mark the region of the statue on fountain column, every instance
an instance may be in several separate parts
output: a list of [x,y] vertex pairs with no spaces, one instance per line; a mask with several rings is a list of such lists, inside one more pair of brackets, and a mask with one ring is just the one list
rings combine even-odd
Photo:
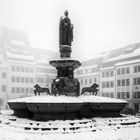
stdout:
[[66,45],[71,46],[71,42],[73,41],[73,25],[72,25],[70,20],[68,16],[68,11],[66,10],[64,14],[65,16],[60,18],[59,33],[59,42],[60,48],[62,45]]

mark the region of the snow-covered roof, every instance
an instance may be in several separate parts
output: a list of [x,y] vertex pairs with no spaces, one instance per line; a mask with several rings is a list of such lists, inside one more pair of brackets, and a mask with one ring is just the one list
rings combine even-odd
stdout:
[[75,75],[78,79],[79,76],[79,78],[84,77],[95,76],[99,75],[99,72],[95,72],[93,73],[80,74],[77,74]]
[[104,60],[104,62],[108,62],[113,61],[120,59],[124,59],[130,57],[132,57],[140,55],[140,43],[135,43],[137,44],[131,44],[125,47],[117,49],[114,49],[114,52],[112,49],[112,52],[110,50],[110,54],[111,53],[116,53],[118,49],[119,51],[119,52],[117,56],[116,57],[112,57],[106,60]]
[[137,60],[123,61],[125,62],[116,63],[115,66],[127,65],[136,63],[140,63],[140,59],[135,59]]
[[97,65],[92,65],[90,66],[82,66],[77,69],[78,70],[86,69],[93,68],[97,68],[99,66]]
[[100,65],[102,63],[103,59],[103,57],[96,57],[98,58],[94,58],[89,60],[83,61],[81,62],[83,67],[87,66],[96,65]]
[[46,57],[42,57],[44,58],[38,59],[37,58],[36,63],[49,65],[49,60],[48,59],[50,58]]
[[31,61],[35,61],[34,57],[31,55],[27,55],[19,53],[20,54],[14,53],[12,53],[8,51],[6,52],[7,58],[11,59],[20,60]]
[[114,67],[108,67],[104,68],[100,68],[100,71],[105,70],[114,69]]

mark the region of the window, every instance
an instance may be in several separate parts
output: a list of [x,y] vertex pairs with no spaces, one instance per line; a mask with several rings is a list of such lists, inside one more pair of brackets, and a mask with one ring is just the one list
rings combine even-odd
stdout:
[[136,65],[138,66],[134,66],[134,73],[139,72],[140,72],[140,65]]
[[110,93],[110,97],[113,98],[114,98],[114,94],[112,93]]
[[21,93],[24,93],[24,88],[21,88]]
[[28,74],[29,70],[28,67],[26,67],[26,71]]
[[110,87],[114,87],[114,82],[112,80],[110,83]]
[[135,77],[133,80],[133,85],[137,85],[137,81]]
[[92,68],[91,71],[91,73],[93,73],[97,71],[97,68]]
[[25,80],[26,78],[26,83],[29,83],[29,80],[26,76]]
[[21,67],[21,71],[24,72],[24,67]]
[[125,99],[125,92],[122,92],[122,98]]
[[20,79],[19,81],[19,77],[16,77],[16,82],[19,83]]
[[120,75],[120,69],[118,67],[117,71],[117,75]]
[[2,92],[6,92],[6,85],[2,85]]
[[121,86],[121,84],[120,80],[117,80],[117,86]]
[[105,93],[102,93],[102,96],[105,97]]
[[109,88],[109,81],[106,82],[106,87]]
[[130,79],[126,79],[126,86],[129,86],[130,84]]
[[33,89],[31,87],[30,89],[30,93],[33,93]]
[[122,68],[122,74],[125,74],[125,68]]
[[77,72],[77,75],[81,75],[82,73],[81,69],[80,71],[79,69]]
[[30,78],[30,83],[33,83],[33,78]]
[[117,98],[120,99],[121,95],[120,97],[120,92],[117,92]]
[[2,78],[5,79],[6,77],[6,73],[4,71],[2,74]]
[[87,79],[85,79],[85,84],[87,84]]
[[109,93],[106,93],[106,97],[109,97]]
[[15,87],[12,87],[11,90],[12,93],[15,93]]
[[105,82],[102,82],[102,88],[105,88]]
[[16,93],[20,93],[20,88],[18,86],[16,89]]
[[12,68],[12,71],[15,71],[15,66],[12,66],[11,70]]
[[140,72],[140,64],[138,67],[138,72]]
[[125,86],[125,79],[122,79],[122,86]]
[[19,66],[17,66],[16,69],[17,72],[21,71],[20,70]]
[[136,85],[140,85],[140,78],[134,78],[133,80],[133,84]]
[[110,75],[112,78],[113,74],[113,71],[110,71]]
[[136,66],[134,66],[134,73],[137,72],[138,72],[138,67]]
[[136,99],[140,98],[140,92],[138,91],[134,92],[133,93],[133,98]]
[[102,77],[105,77],[105,72],[102,72]]
[[137,84],[140,85],[140,78],[137,78]]
[[106,75],[106,77],[109,77],[109,72],[107,70]]
[[21,80],[22,83],[24,83],[24,77],[22,77]]
[[11,81],[14,82],[15,82],[15,77],[11,77]]
[[87,69],[87,73],[91,73],[91,69]]
[[92,79],[90,77],[89,82],[91,85],[92,83]]
[[26,93],[29,93],[29,88],[26,88]]
[[130,93],[128,92],[126,92],[126,97],[127,99],[130,98]]
[[130,67],[126,67],[126,74],[130,73],[129,68]]
[[30,72],[33,73],[33,68],[30,68]]

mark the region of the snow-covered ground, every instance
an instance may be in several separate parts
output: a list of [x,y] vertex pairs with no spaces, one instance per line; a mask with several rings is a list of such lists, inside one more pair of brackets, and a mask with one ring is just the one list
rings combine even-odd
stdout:
[[2,111],[2,113],[0,116],[0,140],[139,140],[140,138],[140,119],[136,117],[132,116],[123,117],[117,118],[97,118],[89,119],[77,120],[57,121],[39,122],[31,120],[25,119],[21,119],[11,115],[12,113],[13,112]]

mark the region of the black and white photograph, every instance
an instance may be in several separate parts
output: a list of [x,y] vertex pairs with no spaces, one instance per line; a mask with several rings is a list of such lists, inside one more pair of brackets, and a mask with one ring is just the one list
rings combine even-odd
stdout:
[[0,0],[0,140],[140,140],[140,0]]

